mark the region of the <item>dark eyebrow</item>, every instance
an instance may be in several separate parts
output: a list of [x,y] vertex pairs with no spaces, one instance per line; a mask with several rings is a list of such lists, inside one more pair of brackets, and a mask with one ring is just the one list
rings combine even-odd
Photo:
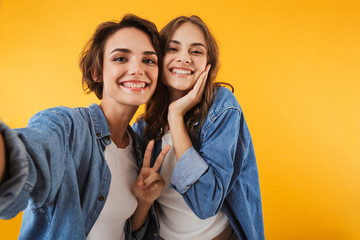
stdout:
[[[205,45],[201,43],[195,43],[197,42],[193,43],[192,42],[191,46],[201,46],[205,48],[206,49]],[[176,44],[181,45],[181,42],[176,40],[170,40],[169,43],[173,43]]]
[[176,40],[170,40],[169,43],[174,43],[180,45],[182,44],[178,41]]
[[145,51],[144,54],[147,55],[156,55],[157,56],[156,52],[152,51]]
[[[129,53],[133,52],[129,49],[121,48],[117,48],[113,50],[113,52],[112,50],[110,54],[114,53],[115,52]],[[152,51],[146,51],[145,50],[144,55],[155,55],[157,56],[156,52]]]
[[205,48],[206,49],[205,45],[201,43],[192,43],[191,46],[201,46]]
[[112,50],[110,54],[114,53],[115,52],[119,52],[128,53],[132,52],[128,49],[121,48],[117,48],[113,50]]

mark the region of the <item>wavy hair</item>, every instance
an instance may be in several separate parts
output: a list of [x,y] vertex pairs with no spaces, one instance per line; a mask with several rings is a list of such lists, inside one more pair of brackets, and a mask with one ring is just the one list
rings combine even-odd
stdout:
[[[222,83],[233,88],[230,84],[226,83],[215,82],[216,77],[220,66],[219,59],[219,49],[215,39],[204,22],[197,16],[193,15],[189,17],[181,16],[176,18],[169,22],[160,32],[160,41],[162,53],[165,54],[172,36],[179,27],[184,23],[189,22],[199,27],[204,35],[207,49],[207,64],[211,64],[211,68],[209,72],[201,102],[195,106],[185,114],[184,119],[185,125],[190,135],[194,136],[197,131],[201,128],[213,100],[215,91]],[[145,113],[139,118],[144,120],[146,124],[144,131],[147,138],[156,140],[162,137],[168,124],[167,118],[169,103],[169,93],[166,86],[160,80],[159,83],[152,99],[147,103]],[[159,74],[160,78],[163,74]]]
[[158,57],[158,62],[159,72],[162,68],[162,57],[159,38],[159,33],[155,24],[148,20],[144,19],[132,14],[126,14],[120,22],[109,21],[100,24],[96,29],[94,34],[84,47],[80,55],[79,66],[82,72],[82,82],[83,88],[86,93],[94,92],[99,99],[102,100],[103,88],[103,82],[97,82],[92,76],[92,70],[96,73],[98,77],[102,78],[103,68],[103,60],[105,44],[110,36],[122,28],[130,28],[132,27],[142,31],[148,35]]

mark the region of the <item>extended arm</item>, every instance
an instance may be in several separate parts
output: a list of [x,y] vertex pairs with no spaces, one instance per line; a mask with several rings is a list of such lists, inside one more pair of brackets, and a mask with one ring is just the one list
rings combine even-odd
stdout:
[[0,183],[1,185],[4,176],[6,164],[5,157],[6,157],[5,154],[5,146],[2,134],[0,132]]
[[[30,197],[34,198],[33,204],[38,207],[43,206],[46,202],[50,202],[55,198],[62,181],[65,170],[65,152],[66,133],[69,125],[65,125],[64,116],[60,116],[57,110],[46,110],[37,114],[30,119],[29,124],[26,128],[16,129],[11,129],[5,123],[0,123],[0,131],[6,146],[6,179],[3,179],[0,190],[1,191],[0,202],[0,218],[8,219],[13,217],[25,208]],[[83,136],[85,131],[79,131]]]

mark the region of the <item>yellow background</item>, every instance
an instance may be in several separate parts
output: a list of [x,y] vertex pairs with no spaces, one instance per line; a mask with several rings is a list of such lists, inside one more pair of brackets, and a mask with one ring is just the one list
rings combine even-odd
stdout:
[[[350,0],[235,0],[213,1],[209,0],[155,1],[142,0],[126,1],[93,0],[81,1],[1,0],[0,5],[0,117],[12,127],[24,127],[31,116],[40,110],[60,105],[71,106],[86,106],[93,102],[98,102],[94,95],[86,95],[82,93],[80,72],[77,64],[80,51],[99,23],[108,20],[118,20],[126,13],[133,13],[154,21],[160,30],[169,20],[179,15],[198,14],[207,23],[219,42],[222,66],[218,80],[229,82],[235,86],[235,94],[243,109],[253,138],[259,168],[266,239],[360,239],[360,108],[360,1]],[[16,239],[20,228],[21,216],[9,221],[0,220],[0,239]]]

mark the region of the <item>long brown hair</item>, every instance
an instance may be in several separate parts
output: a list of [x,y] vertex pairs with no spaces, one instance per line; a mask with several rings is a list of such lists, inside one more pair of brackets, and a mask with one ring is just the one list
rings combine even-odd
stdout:
[[[219,69],[219,50],[215,39],[204,22],[197,16],[194,15],[189,17],[183,16],[178,17],[169,22],[160,32],[160,41],[162,53],[166,55],[166,50],[171,39],[176,30],[184,23],[189,22],[199,27],[205,38],[207,49],[207,64],[211,64],[211,68],[208,74],[208,78],[206,82],[204,93],[200,103],[195,106],[185,114],[184,119],[185,124],[188,131],[191,136],[194,136],[196,131],[200,129],[211,105],[215,90],[219,85],[219,83],[214,83]],[[169,102],[169,94],[166,86],[160,81],[152,98],[147,104],[145,114],[140,117],[146,121],[145,134],[148,139],[159,139],[164,135],[166,126],[168,125],[167,118]],[[230,84],[222,83],[228,85]]]
[[82,72],[82,83],[84,91],[88,93],[94,92],[99,99],[102,99],[103,89],[103,82],[98,82],[93,79],[92,71],[96,72],[97,77],[102,78],[103,68],[103,62],[104,48],[108,38],[117,31],[123,28],[130,28],[132,27],[142,31],[148,35],[158,57],[158,62],[159,72],[162,68],[162,57],[159,38],[159,33],[155,24],[147,20],[132,14],[126,14],[120,22],[116,22],[110,21],[102,23],[97,27],[95,32],[92,37],[85,46],[82,51],[80,57],[79,65]]

